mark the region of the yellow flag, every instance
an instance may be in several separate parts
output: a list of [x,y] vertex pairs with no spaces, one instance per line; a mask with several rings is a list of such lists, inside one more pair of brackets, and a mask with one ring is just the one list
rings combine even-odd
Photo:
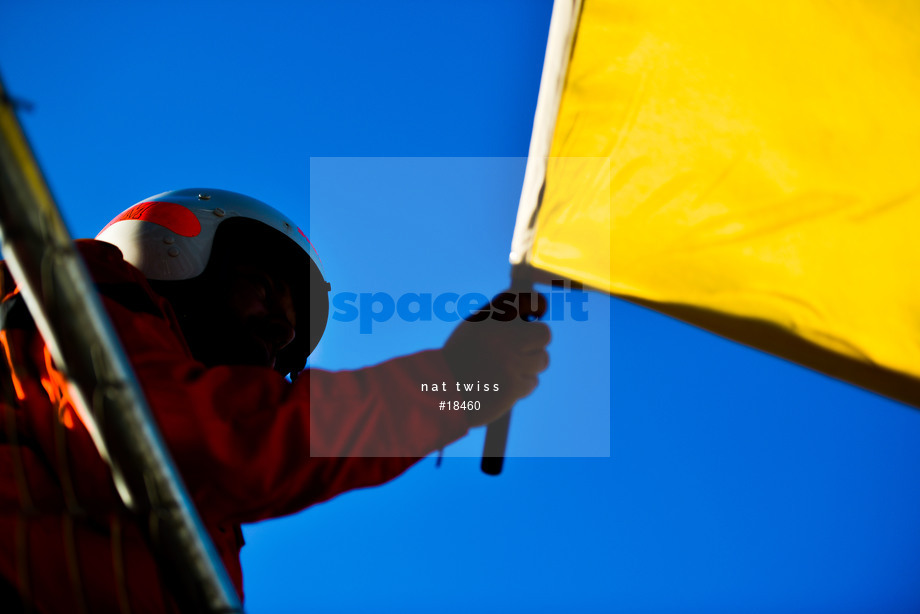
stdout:
[[920,3],[915,0],[771,0],[585,0],[583,5],[569,1],[555,8],[556,50],[548,49],[533,139],[544,141],[543,168],[528,170],[511,260],[563,275],[909,403],[920,406]]

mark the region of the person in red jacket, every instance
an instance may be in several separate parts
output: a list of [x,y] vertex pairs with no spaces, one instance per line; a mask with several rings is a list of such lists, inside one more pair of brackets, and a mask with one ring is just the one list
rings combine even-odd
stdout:
[[[302,370],[327,325],[329,287],[316,251],[292,221],[262,202],[228,191],[195,189],[164,193],[136,205],[116,217],[94,240],[77,242],[162,433],[220,556],[241,596],[243,588],[239,552],[243,544],[240,525],[296,512],[348,490],[380,484],[399,475],[419,459],[502,415],[537,385],[537,374],[547,367],[548,328],[539,322],[461,322],[442,349],[425,351],[354,371]],[[176,612],[166,571],[157,566],[146,541],[155,530],[127,511],[116,493],[111,474],[74,409],[65,375],[55,365],[4,266],[0,268],[0,338],[5,360],[0,360],[0,597],[5,611],[62,612]],[[436,393],[423,392],[421,384],[475,380],[501,382],[500,392],[483,395],[480,411],[439,411],[438,402],[461,399],[452,386]]]

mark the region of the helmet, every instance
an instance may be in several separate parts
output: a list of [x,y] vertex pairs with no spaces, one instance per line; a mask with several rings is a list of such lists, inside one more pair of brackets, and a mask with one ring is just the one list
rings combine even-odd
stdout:
[[[301,229],[282,213],[260,201],[244,195],[220,189],[192,188],[167,192],[153,196],[125,210],[105,226],[95,238],[118,246],[127,261],[140,270],[149,280],[170,282],[194,279],[205,272],[215,247],[215,239],[222,234],[228,234],[231,226],[243,231],[234,233],[232,249],[254,258],[258,256],[269,262],[299,267],[297,274],[309,267],[309,285],[304,278],[303,287],[293,289],[300,300],[295,299],[298,321],[297,334],[291,348],[284,348],[300,356],[298,368],[302,369],[306,359],[316,346],[326,327],[329,308],[328,292],[332,288],[325,279],[322,263],[315,249]],[[302,323],[309,324],[309,331],[302,330]]]

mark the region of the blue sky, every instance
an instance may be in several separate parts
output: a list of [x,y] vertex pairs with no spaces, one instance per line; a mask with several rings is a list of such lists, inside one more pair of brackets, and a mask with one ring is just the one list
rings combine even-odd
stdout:
[[[247,527],[243,561],[249,613],[328,612],[910,612],[920,610],[920,493],[920,413],[631,305],[593,294],[588,325],[553,323],[552,364],[537,392],[516,409],[509,450],[514,455],[550,458],[510,458],[501,478],[486,477],[477,470],[481,431],[450,448],[441,469],[429,458],[389,485],[347,494],[291,517]],[[336,292],[497,292],[508,280],[507,254],[535,106],[551,4],[545,1],[276,3],[256,9],[251,3],[65,4],[8,0],[0,6],[0,70],[11,93],[35,103],[24,123],[74,236],[93,236],[115,213],[152,194],[181,187],[206,186],[241,191],[276,205],[310,230]],[[442,343],[453,326],[442,322],[408,324],[393,320],[362,336],[354,323],[332,323],[312,364],[327,368],[356,367]],[[597,458],[565,458],[578,449]]]

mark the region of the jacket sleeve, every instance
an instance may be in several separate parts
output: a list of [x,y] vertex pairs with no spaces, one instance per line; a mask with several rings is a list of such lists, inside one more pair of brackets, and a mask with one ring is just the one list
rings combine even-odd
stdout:
[[104,303],[121,338],[149,404],[171,452],[202,515],[216,522],[251,522],[291,513],[349,490],[383,483],[399,475],[423,456],[463,436],[469,427],[462,411],[440,411],[439,402],[455,400],[456,392],[422,392],[422,386],[448,381],[448,391],[453,387],[453,378],[440,350],[429,350],[359,370],[336,372],[306,370],[293,384],[269,368],[241,366],[206,367],[191,357],[172,314],[164,299],[148,293],[159,309],[144,309],[140,298],[124,299],[113,288],[128,288],[134,284],[108,284],[104,274],[98,275]]

